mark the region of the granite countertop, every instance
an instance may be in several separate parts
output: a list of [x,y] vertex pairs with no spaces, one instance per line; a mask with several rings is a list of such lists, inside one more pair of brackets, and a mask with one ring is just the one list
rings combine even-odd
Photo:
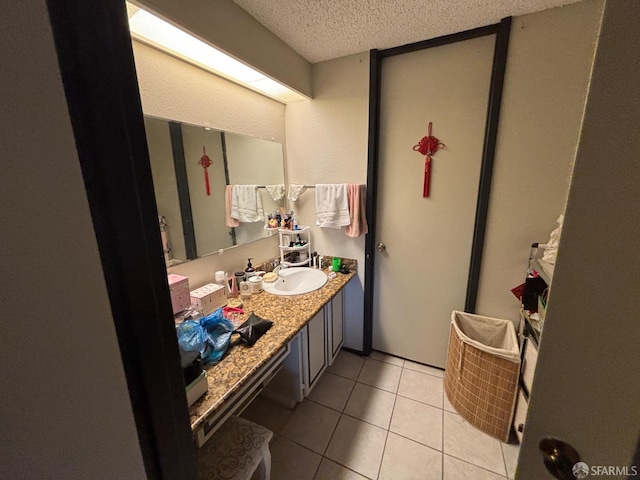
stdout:
[[250,380],[253,373],[263,365],[295,336],[316,313],[340,291],[356,274],[355,260],[352,264],[345,262],[350,268],[350,273],[344,274],[338,273],[335,278],[330,278],[322,288],[307,294],[288,296],[276,296],[263,291],[243,301],[243,321],[253,312],[260,317],[273,321],[273,326],[251,348],[240,342],[237,335],[232,336],[232,343],[224,357],[219,363],[206,369],[208,386],[208,392],[189,408],[191,427],[193,431],[197,430],[203,422],[218,410],[230,396]]

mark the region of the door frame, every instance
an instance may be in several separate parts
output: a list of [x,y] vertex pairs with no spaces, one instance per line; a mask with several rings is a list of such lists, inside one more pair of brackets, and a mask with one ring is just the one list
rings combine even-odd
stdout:
[[498,23],[454,34],[383,50],[370,50],[368,155],[367,178],[366,211],[369,227],[365,240],[364,318],[363,339],[363,355],[369,355],[372,349],[373,335],[373,303],[375,276],[376,215],[378,174],[381,83],[382,62],[384,58],[490,35],[496,35],[489,95],[479,184],[472,245],[465,303],[465,312],[475,313],[484,242],[499,118],[511,25],[511,17],[506,17]]
[[167,280],[144,124],[127,16],[124,2],[88,2],[81,0],[46,0],[59,66],[109,299],[147,479],[185,480],[196,479],[196,458]]

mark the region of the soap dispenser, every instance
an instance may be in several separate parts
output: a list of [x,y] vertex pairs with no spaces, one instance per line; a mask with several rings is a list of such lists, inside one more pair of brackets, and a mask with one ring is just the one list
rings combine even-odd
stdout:
[[256,275],[255,270],[253,267],[251,262],[252,258],[248,258],[248,263],[246,268],[245,269],[245,276],[247,279],[251,277]]

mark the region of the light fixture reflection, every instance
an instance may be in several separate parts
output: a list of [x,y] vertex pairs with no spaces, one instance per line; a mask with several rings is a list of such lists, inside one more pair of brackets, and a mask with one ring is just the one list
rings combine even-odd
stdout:
[[129,24],[132,37],[191,63],[284,103],[307,98],[244,64],[143,9],[134,8],[135,13],[129,17]]

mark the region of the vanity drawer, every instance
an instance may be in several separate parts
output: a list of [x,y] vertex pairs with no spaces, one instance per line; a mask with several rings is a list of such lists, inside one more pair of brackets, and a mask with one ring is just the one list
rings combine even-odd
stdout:
[[537,346],[534,341],[528,338],[525,345],[522,370],[522,382],[525,387],[528,394],[530,394],[532,387],[538,355],[538,351]]

